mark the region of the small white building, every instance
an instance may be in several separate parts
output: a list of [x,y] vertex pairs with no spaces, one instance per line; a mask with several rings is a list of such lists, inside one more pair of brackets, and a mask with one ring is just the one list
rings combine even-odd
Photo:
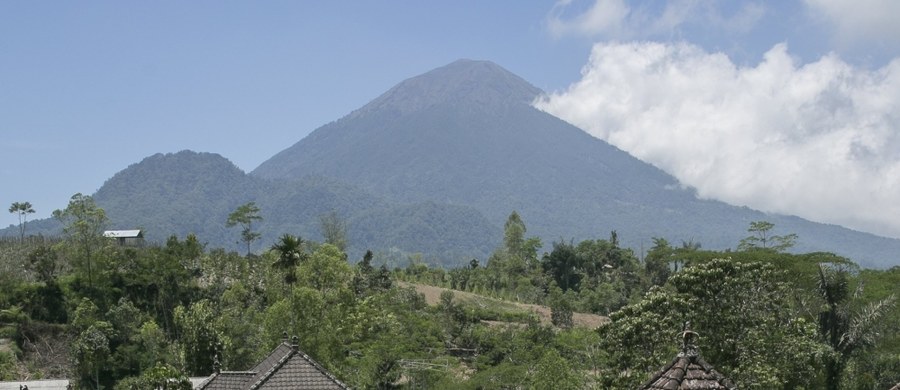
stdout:
[[110,230],[104,231],[103,236],[108,238],[112,238],[116,239],[118,244],[122,246],[130,245],[139,246],[143,244],[143,232],[139,229],[132,230]]

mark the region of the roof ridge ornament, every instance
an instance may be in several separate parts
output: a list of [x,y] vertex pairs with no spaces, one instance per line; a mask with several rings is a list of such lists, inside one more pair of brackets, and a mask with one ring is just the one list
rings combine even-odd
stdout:
[[214,355],[213,360],[213,370],[216,374],[220,373],[221,369],[221,365],[218,352],[217,351]]
[[699,356],[699,348],[696,342],[699,339],[700,335],[690,329],[690,321],[685,321],[682,336],[683,341],[682,346],[682,350],[679,355],[682,355],[688,357],[695,357]]
[[299,347],[299,337],[295,335],[291,337],[291,347],[295,352],[298,351]]

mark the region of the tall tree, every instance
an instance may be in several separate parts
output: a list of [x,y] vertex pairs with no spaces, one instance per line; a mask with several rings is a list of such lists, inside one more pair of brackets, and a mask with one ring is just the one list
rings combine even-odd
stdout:
[[251,253],[250,249],[252,242],[260,238],[260,233],[253,231],[253,221],[259,221],[263,219],[259,214],[260,208],[253,202],[249,202],[240,206],[228,216],[226,223],[226,227],[232,227],[238,225],[242,226],[241,241],[245,243],[247,248],[247,256]]
[[189,375],[206,375],[213,367],[216,356],[221,347],[222,336],[220,328],[220,322],[213,307],[213,303],[205,299],[192,303],[189,307],[179,306],[174,310],[174,315],[176,327],[180,336],[180,341],[182,352],[185,357],[185,368]]
[[292,286],[297,281],[296,268],[300,263],[308,258],[308,254],[303,249],[303,239],[289,234],[284,234],[271,248],[278,254],[278,258],[273,264],[273,266],[285,271],[284,280],[288,286]]
[[645,271],[649,280],[652,285],[663,285],[667,280],[671,274],[670,264],[675,251],[671,246],[668,241],[663,238],[653,237],[654,245],[648,253],[644,261]]
[[737,250],[744,251],[761,249],[766,250],[773,250],[777,252],[782,252],[794,246],[798,236],[793,233],[785,235],[778,235],[770,234],[775,225],[767,221],[752,221],[748,230],[751,235],[741,240]]
[[20,238],[24,239],[27,220],[27,214],[35,213],[35,211],[30,203],[31,202],[13,202],[9,208],[9,212],[13,213],[18,215],[19,221]]
[[52,215],[65,225],[64,232],[69,240],[75,243],[76,257],[86,268],[88,276],[89,285],[93,285],[92,266],[93,258],[103,242],[103,232],[107,222],[105,211],[97,206],[91,196],[76,193],[70,199],[68,206],[63,210],[55,210]]
[[523,252],[525,241],[526,226],[516,211],[513,211],[509,216],[504,227],[504,244],[508,254],[513,256],[524,257]]
[[348,243],[347,236],[347,226],[346,221],[341,218],[337,213],[338,212],[332,210],[331,212],[324,214],[320,217],[320,226],[325,242],[333,245],[343,252],[345,251]]

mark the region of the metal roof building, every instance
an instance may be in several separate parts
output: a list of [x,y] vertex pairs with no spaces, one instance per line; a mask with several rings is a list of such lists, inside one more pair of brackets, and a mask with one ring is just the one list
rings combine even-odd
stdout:
[[112,238],[116,239],[119,245],[125,245],[130,242],[137,243],[142,243],[144,238],[142,230],[138,229],[133,229],[131,230],[108,230],[103,232],[103,236],[108,238]]

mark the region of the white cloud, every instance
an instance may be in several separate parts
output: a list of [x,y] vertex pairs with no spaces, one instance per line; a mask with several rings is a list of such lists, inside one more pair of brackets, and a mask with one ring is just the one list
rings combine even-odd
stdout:
[[692,44],[627,43],[595,43],[589,63],[584,67],[582,79],[565,90],[537,100],[535,105],[673,174],[684,184],[697,188],[699,196],[764,210],[791,214],[900,238],[900,123],[900,60],[895,60],[877,70],[858,69],[832,54],[799,67],[782,43],[771,48],[757,66],[738,66],[722,53],[710,53]]
[[548,29],[556,36],[574,34],[593,36],[599,34],[618,34],[623,27],[623,23],[628,15],[629,7],[621,0],[598,0],[586,11],[568,20],[563,19],[561,14],[571,5],[571,0],[558,1],[554,7],[548,20]]
[[[679,29],[686,25],[701,25],[706,28],[714,27],[722,31],[734,33],[745,33],[754,27],[764,15],[766,8],[758,3],[750,2],[744,4],[731,15],[723,14],[720,9],[720,2],[709,0],[673,0],[665,2],[631,2],[627,3],[623,0],[596,0],[585,10],[578,13],[572,0],[560,0],[554,6],[547,18],[547,28],[553,36],[575,35],[621,39],[629,39],[655,37],[670,37],[679,35]],[[573,17],[567,13],[576,13]]]
[[900,49],[900,1],[892,0],[806,0],[806,5],[817,15],[823,17],[835,27],[835,42],[844,49],[849,49],[855,46],[862,46],[894,50]]

